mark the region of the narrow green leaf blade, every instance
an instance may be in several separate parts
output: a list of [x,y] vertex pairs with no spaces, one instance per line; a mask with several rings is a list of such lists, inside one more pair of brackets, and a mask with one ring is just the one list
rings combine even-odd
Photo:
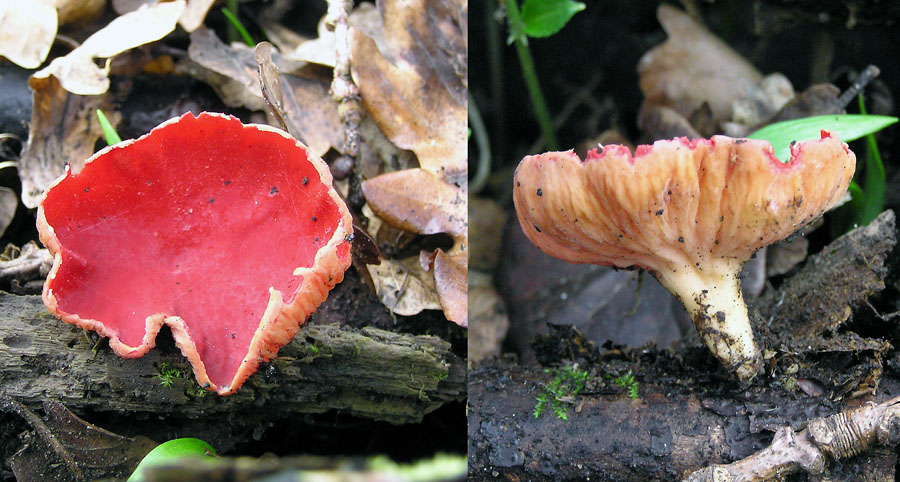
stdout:
[[96,111],[101,127],[106,139],[108,145],[113,145],[122,142],[120,137],[103,112],[102,110],[98,109]]
[[524,33],[531,37],[540,38],[551,36],[563,28],[575,14],[587,8],[584,3],[571,0],[526,0],[521,9],[522,19],[525,25]]
[[766,140],[772,144],[775,156],[784,163],[790,159],[790,144],[794,141],[801,141],[820,138],[820,131],[824,129],[836,133],[839,139],[844,142],[848,142],[878,131],[898,121],[898,117],[873,115],[851,114],[835,114],[809,117],[771,124],[760,129],[749,135],[748,138]]

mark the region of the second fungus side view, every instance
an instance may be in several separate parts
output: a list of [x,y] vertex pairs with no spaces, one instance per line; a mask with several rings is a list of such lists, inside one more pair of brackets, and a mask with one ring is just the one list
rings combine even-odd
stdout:
[[737,279],[742,266],[756,250],[789,236],[838,202],[847,189],[857,164],[854,153],[830,132],[821,131],[821,139],[794,143],[788,163],[777,160],[769,142],[720,136],[700,140],[674,139],[637,147],[633,155],[626,146],[610,145],[591,151],[583,162],[573,151],[545,153],[524,158],[517,169],[514,182],[514,200],[520,224],[530,240],[549,255],[571,262],[647,269],[686,306],[703,341],[721,363],[743,383],[748,382],[761,371],[762,362]]

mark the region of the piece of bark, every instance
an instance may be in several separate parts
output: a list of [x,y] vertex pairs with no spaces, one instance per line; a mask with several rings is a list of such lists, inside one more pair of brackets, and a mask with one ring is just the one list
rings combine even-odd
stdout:
[[[567,340],[542,340],[535,348],[551,346],[592,375],[580,395],[561,399],[569,420],[559,419],[551,409],[535,418],[536,401],[556,375],[540,366],[513,366],[491,361],[469,373],[469,475],[474,480],[497,478],[540,480],[681,480],[704,466],[736,462],[771,445],[775,432],[801,432],[811,420],[857,408],[870,401],[879,403],[900,395],[900,357],[887,358],[891,345],[898,345],[896,321],[879,319],[864,305],[851,320],[847,317],[873,294],[884,289],[884,280],[889,274],[885,263],[896,242],[893,212],[887,211],[870,224],[843,236],[809,259],[804,268],[783,282],[781,288],[756,302],[755,334],[768,349],[767,370],[749,389],[740,390],[703,347],[682,347],[665,351],[651,348],[615,350],[601,354],[573,330],[555,330],[550,334]],[[897,452],[877,447],[855,457],[825,462],[826,475],[833,481],[868,480],[894,480]],[[638,399],[632,399],[613,379],[631,371],[638,383]],[[564,361],[543,357],[545,363]]]
[[[57,400],[76,412],[85,410],[142,415],[161,415],[177,413],[179,417],[194,419],[269,414],[272,418],[289,414],[318,413],[335,409],[351,415],[394,423],[414,423],[446,402],[465,398],[465,362],[451,352],[451,344],[437,337],[400,334],[373,328],[352,329],[333,324],[325,325],[309,324],[270,362],[262,366],[234,396],[220,397],[200,390],[187,363],[166,334],[157,337],[157,347],[141,358],[126,361],[101,344],[92,351],[92,340],[86,332],[58,320],[48,313],[39,296],[18,296],[0,292],[0,391],[29,406],[36,407],[46,400]],[[160,377],[162,363],[181,372],[165,387]]]

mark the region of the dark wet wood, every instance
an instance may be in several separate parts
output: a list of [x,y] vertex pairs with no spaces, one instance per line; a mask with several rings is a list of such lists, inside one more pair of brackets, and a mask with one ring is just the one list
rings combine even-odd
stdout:
[[[464,361],[452,353],[450,343],[436,337],[400,334],[373,328],[352,329],[335,324],[306,326],[294,340],[280,350],[278,358],[264,364],[234,396],[222,397],[199,390],[189,365],[176,348],[165,330],[157,337],[157,348],[140,359],[127,360],[117,357],[102,340],[95,349],[90,333],[60,321],[47,312],[39,296],[19,296],[0,292],[0,392],[33,407],[39,407],[44,400],[57,400],[74,411],[129,413],[139,417],[177,413],[182,418],[204,418],[277,415],[317,413],[333,410],[360,417],[395,423],[414,423],[446,402],[463,399],[466,394]],[[162,363],[180,371],[169,387],[164,386],[159,376]]]

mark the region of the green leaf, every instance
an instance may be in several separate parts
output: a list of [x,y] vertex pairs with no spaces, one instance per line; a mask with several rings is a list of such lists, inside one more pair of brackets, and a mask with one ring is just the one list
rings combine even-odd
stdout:
[[95,111],[97,115],[108,145],[112,145],[120,143],[122,140],[103,112],[99,108]]
[[784,163],[790,160],[790,142],[819,139],[821,130],[825,129],[836,133],[839,139],[844,142],[848,142],[878,131],[898,121],[897,117],[857,114],[835,114],[810,117],[775,123],[764,127],[749,135],[748,138],[766,140],[772,144],[775,156]]
[[564,27],[575,14],[587,8],[584,3],[571,0],[526,0],[521,9],[522,18],[525,25],[524,33],[531,37],[538,38],[548,37],[556,33]]
[[175,459],[184,458],[199,458],[216,457],[217,455],[214,449],[206,442],[202,440],[194,438],[181,438],[168,441],[159,445],[152,450],[143,458],[126,482],[142,482],[146,480],[146,473],[148,469],[153,466],[168,463]]

